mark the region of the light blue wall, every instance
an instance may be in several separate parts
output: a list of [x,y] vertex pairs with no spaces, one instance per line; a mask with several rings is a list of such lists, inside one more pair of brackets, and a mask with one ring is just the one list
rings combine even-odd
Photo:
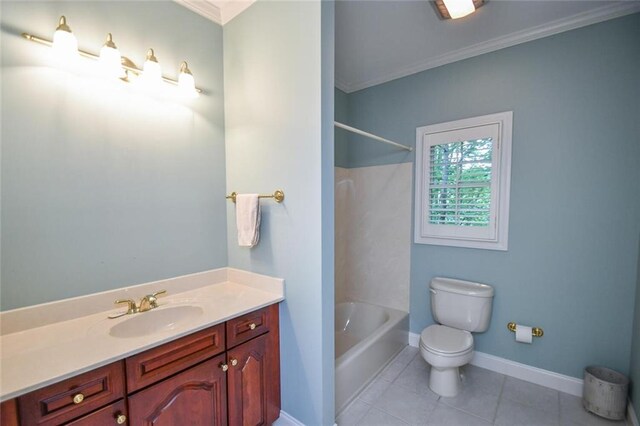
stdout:
[[[137,2],[91,1],[1,2],[2,143],[2,310],[226,266],[226,229],[224,121],[221,27],[171,1]],[[24,40],[18,35],[24,30],[50,39],[61,14],[65,14],[83,49],[98,53],[107,32],[112,32],[122,54],[141,65],[148,48],[153,47],[166,75],[176,77],[180,61],[187,60],[199,86],[207,93],[189,104],[161,101],[134,93],[126,85],[104,86],[86,77],[77,77],[48,66],[49,48]]]
[[[328,312],[326,303],[333,303],[332,291],[322,287],[332,276],[331,265],[325,263],[333,251],[322,246],[329,242],[323,227],[329,225],[324,208],[328,208],[326,186],[333,184],[327,176],[323,158],[332,153],[325,145],[334,143],[326,133],[326,120],[333,118],[333,109],[323,109],[322,100],[331,96],[332,81],[327,82],[322,74],[328,46],[321,44],[321,25],[332,25],[322,20],[321,2],[258,1],[224,27],[225,105],[227,180],[227,191],[269,193],[281,187],[287,197],[282,205],[263,199],[260,243],[252,249],[238,247],[233,204],[228,204],[228,248],[229,266],[285,278],[286,298],[281,307],[282,409],[308,425],[333,424],[333,411],[328,402],[333,396],[332,371],[326,370],[333,361],[332,342],[326,340],[333,323],[333,311]],[[333,167],[331,156],[328,167]]]
[[[631,352],[630,367],[629,367],[632,384],[632,391],[631,396],[636,415],[640,418],[640,254],[639,252],[636,283],[635,306],[635,314],[633,324],[633,331]],[[639,239],[639,246],[640,244],[640,237]]]
[[[640,225],[640,167],[639,118],[640,80],[640,13],[454,63],[347,95],[350,124],[408,145],[415,145],[415,127],[512,109],[514,117],[509,251],[505,252],[413,244],[411,263],[411,330],[417,333],[432,322],[426,286],[433,276],[445,276],[490,283],[497,289],[490,331],[476,336],[476,350],[579,378],[586,364],[602,364],[626,373],[629,369]],[[350,138],[348,161],[352,167],[414,160],[412,156],[370,141]],[[530,345],[517,344],[505,325],[510,321],[543,327],[546,336]]]
[[[348,149],[349,137],[349,132],[339,128],[335,128],[335,166],[340,167],[349,167]],[[339,89],[335,88],[334,95],[335,103],[335,120],[346,124],[349,122],[348,111],[348,95]]]

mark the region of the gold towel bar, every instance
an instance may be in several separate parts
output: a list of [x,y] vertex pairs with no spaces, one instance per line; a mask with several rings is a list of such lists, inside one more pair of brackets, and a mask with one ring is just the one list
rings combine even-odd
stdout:
[[[282,203],[285,197],[284,191],[280,190],[276,190],[273,194],[267,195],[260,194],[258,197],[261,198],[274,198],[276,202],[281,203]],[[231,199],[235,204],[236,200],[236,196],[238,195],[235,191],[225,197],[227,199]]]
[[[532,330],[532,336],[535,337],[541,337],[545,334],[544,333],[543,329],[538,327],[533,327]],[[509,322],[507,325],[508,330],[512,331],[510,332],[515,332],[516,330],[516,323],[514,322]]]

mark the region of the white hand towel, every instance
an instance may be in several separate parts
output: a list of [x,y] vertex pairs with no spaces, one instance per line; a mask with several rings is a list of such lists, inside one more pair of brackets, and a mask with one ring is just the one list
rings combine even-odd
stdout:
[[238,234],[238,244],[242,247],[253,247],[259,242],[260,214],[260,207],[258,194],[238,194],[236,197],[236,219]]

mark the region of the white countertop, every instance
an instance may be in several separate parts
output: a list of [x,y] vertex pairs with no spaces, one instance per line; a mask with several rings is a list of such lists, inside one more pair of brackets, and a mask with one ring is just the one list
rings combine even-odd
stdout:
[[[0,313],[3,334],[0,338],[0,401],[4,401],[56,382],[96,368],[252,311],[284,300],[284,284],[283,280],[227,268],[142,285]],[[106,300],[111,305],[116,298],[130,298],[139,301],[134,295],[142,296],[163,289],[167,289],[167,295],[158,297],[159,307],[150,312],[158,311],[181,305],[199,306],[203,313],[196,317],[179,321],[152,334],[139,337],[114,337],[109,334],[111,327],[136,316],[145,314],[126,315],[116,319],[107,319],[108,315],[123,312],[123,307],[92,312],[86,306],[97,300]],[[82,305],[82,316],[75,316],[68,312]],[[47,323],[46,316],[55,322]]]

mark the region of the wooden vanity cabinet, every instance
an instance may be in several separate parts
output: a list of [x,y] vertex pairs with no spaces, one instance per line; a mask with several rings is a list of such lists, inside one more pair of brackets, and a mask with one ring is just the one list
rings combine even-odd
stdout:
[[[271,425],[280,415],[280,403],[279,306],[274,304],[146,351],[114,363],[32,392],[18,398],[2,403],[2,425],[18,425],[18,414],[22,425],[53,425],[96,426],[126,424],[133,426],[187,425],[252,426]],[[78,393],[83,393],[84,400],[76,401]]]

